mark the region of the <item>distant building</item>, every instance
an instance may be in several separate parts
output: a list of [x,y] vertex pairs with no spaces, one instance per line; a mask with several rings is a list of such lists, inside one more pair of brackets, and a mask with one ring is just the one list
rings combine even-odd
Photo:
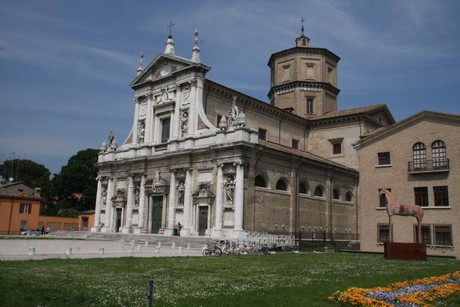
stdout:
[[44,216],[40,215],[42,201],[40,188],[32,189],[21,182],[14,182],[3,185],[0,185],[0,235],[17,235],[21,232],[31,229],[40,229],[44,226],[47,231],[67,230],[84,231],[89,231],[89,225],[94,225],[94,211],[80,213],[78,217],[73,218],[56,216]]
[[[460,257],[460,226],[458,222],[460,214],[460,167],[459,163],[460,149],[460,115],[423,111],[412,116],[392,126],[377,132],[363,139],[356,144],[360,165],[359,204],[359,222],[361,249],[367,251],[383,252],[383,244],[389,237],[388,217],[384,201],[379,198],[379,191],[384,188],[390,190],[402,204],[417,204],[424,209],[422,228],[422,242],[426,243],[428,255]],[[392,218],[394,242],[417,242],[416,219],[412,217],[399,217]]]
[[40,189],[31,189],[21,182],[13,182],[0,186],[0,234],[8,235],[13,234],[19,234],[20,231],[38,227],[38,220],[40,212],[42,199],[40,196]]
[[394,119],[385,105],[376,105],[347,110],[337,110],[337,78],[339,57],[325,48],[311,48],[302,29],[294,47],[272,54],[268,63],[271,72],[270,105],[205,78],[211,68],[201,63],[197,32],[190,60],[176,55],[172,36],[168,38],[164,53],[160,53],[144,68],[142,56],[137,75],[131,85],[134,91],[134,117],[132,129],[124,143],[119,147],[112,132],[101,148],[98,161],[98,188],[96,204],[94,232],[149,233],[172,235],[177,224],[182,224],[181,236],[239,237],[243,231],[269,232],[274,233],[304,231],[306,236],[322,236],[325,232],[328,236],[356,239],[358,234],[358,158],[352,145],[369,133],[394,124]]

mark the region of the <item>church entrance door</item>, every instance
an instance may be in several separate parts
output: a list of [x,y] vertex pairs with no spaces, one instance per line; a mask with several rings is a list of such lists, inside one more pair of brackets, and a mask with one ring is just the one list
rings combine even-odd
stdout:
[[161,227],[162,223],[162,215],[163,201],[163,197],[161,196],[155,196],[153,197],[152,198],[152,224],[151,233],[153,233],[157,234],[159,231]]
[[116,208],[116,219],[115,228],[115,232],[119,232],[120,230],[122,218],[122,208]]
[[208,207],[199,207],[199,212],[198,231],[198,235],[203,236],[204,236],[208,227]]

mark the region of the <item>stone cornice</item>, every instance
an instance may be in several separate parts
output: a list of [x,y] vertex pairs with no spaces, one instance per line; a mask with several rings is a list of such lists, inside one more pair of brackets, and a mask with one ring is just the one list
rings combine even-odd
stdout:
[[275,53],[272,54],[269,60],[267,65],[270,67],[272,66],[274,60],[279,59],[277,58],[284,57],[289,55],[298,54],[316,54],[323,55],[331,59],[336,62],[339,62],[340,58],[336,55],[327,49],[323,48],[300,47],[299,47],[295,47],[288,49]]
[[311,89],[322,89],[336,97],[340,92],[340,90],[329,83],[321,82],[298,81],[294,81],[288,83],[272,87],[268,95],[271,98],[274,94],[282,92],[287,91],[293,90],[298,88],[306,90]]

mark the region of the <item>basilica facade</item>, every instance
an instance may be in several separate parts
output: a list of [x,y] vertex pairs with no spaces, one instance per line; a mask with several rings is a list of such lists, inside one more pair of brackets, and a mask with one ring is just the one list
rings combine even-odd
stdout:
[[381,104],[339,111],[337,78],[339,57],[327,49],[310,47],[310,40],[302,30],[293,47],[273,54],[268,61],[271,77],[268,104],[205,78],[211,68],[201,63],[197,31],[190,59],[176,55],[173,38],[169,35],[164,52],[160,53],[144,68],[143,57],[131,86],[134,92],[133,125],[124,144],[118,145],[112,133],[102,145],[98,160],[98,181],[94,232],[145,233],[171,235],[180,227],[180,236],[206,236],[216,238],[237,238],[247,231],[266,233],[290,233],[301,230],[308,236],[323,233],[330,235],[348,234],[351,240],[358,232],[358,206],[359,162],[354,144],[375,130],[394,124],[394,119],[385,105]]

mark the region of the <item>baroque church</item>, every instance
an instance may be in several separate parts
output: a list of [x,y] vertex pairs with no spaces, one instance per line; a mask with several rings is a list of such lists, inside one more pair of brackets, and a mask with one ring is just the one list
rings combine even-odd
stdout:
[[211,68],[201,63],[197,30],[190,59],[176,55],[172,35],[168,37],[164,52],[159,54],[144,68],[142,55],[136,77],[131,84],[134,94],[133,126],[125,142],[119,146],[112,133],[102,145],[98,159],[98,180],[94,232],[174,235],[175,226],[181,223],[180,236],[205,236],[215,238],[239,238],[244,232],[276,233],[290,233],[300,231],[313,237],[322,233],[337,237],[346,234],[348,239],[355,239],[358,234],[358,206],[359,160],[354,144],[367,135],[396,123],[385,104],[379,104],[344,110],[338,110],[339,89],[337,83],[339,56],[324,48],[310,47],[310,39],[305,35],[303,27],[293,47],[272,54],[268,62],[271,76],[269,104],[207,79],[206,74]]

